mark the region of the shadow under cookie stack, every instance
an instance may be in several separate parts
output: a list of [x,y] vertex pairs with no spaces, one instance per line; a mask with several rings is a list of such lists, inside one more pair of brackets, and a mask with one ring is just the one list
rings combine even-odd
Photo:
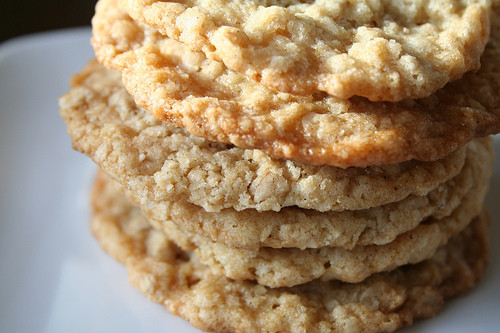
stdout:
[[60,111],[76,149],[89,156],[100,167],[91,195],[92,217],[91,230],[104,250],[126,266],[131,283],[148,297],[201,330],[223,332],[369,332],[392,331],[439,312],[448,298],[468,292],[482,275],[488,260],[488,219],[483,204],[492,170],[493,157],[491,136],[500,130],[500,1],[393,1],[337,1],[325,2],[277,1],[191,1],[99,0],[93,20],[92,44],[97,58],[71,79],[71,90],[60,99]]

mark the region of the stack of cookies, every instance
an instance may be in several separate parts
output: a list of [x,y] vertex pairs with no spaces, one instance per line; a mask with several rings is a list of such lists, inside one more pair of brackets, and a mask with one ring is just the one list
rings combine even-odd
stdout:
[[481,276],[487,263],[488,219],[483,204],[492,170],[493,156],[490,135],[500,132],[500,0],[406,1],[213,1],[99,0],[94,18],[92,43],[97,57],[72,79],[72,89],[60,99],[60,110],[76,149],[91,157],[100,168],[92,192],[92,231],[104,250],[126,265],[131,283],[153,301],[158,302],[202,330],[226,332],[388,332],[439,312],[447,298],[467,292]]

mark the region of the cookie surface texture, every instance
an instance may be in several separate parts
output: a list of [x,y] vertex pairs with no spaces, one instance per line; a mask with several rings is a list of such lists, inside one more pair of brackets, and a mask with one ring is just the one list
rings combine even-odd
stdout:
[[189,134],[185,131],[160,121],[135,105],[134,101],[122,86],[118,72],[108,70],[94,61],[86,66],[79,75],[73,77],[71,91],[60,99],[61,113],[73,142],[74,148],[91,157],[96,163],[116,180],[139,196],[151,202],[174,201],[181,200],[197,205],[210,212],[216,212],[226,208],[241,210],[251,208],[259,211],[280,210],[284,207],[294,206],[321,211],[363,209],[401,200],[411,194],[424,195],[455,176],[462,170],[466,155],[466,148],[461,148],[441,160],[430,162],[407,161],[402,164],[343,169],[329,166],[312,166],[290,161],[276,160],[257,150],[247,150],[209,141]]
[[187,320],[197,328],[208,331],[227,332],[251,332],[274,331],[303,332],[359,331],[370,332],[393,331],[400,327],[411,325],[415,319],[433,316],[441,310],[447,298],[464,293],[474,286],[487,264],[487,236],[488,222],[485,213],[476,219],[465,231],[454,237],[429,260],[387,273],[376,274],[361,283],[351,284],[334,281],[326,282],[314,281],[297,287],[273,289],[248,281],[236,281],[214,274],[191,253],[182,251],[166,238],[163,233],[152,229],[139,210],[101,183],[97,183],[94,189],[92,200],[93,213],[91,227],[102,248],[126,266],[131,283],[151,300],[165,305],[170,312]]
[[[486,186],[491,169],[493,152],[490,139],[472,141],[467,148],[467,161],[460,174],[424,196],[411,195],[400,201],[377,207],[357,211],[321,212],[296,208],[285,208],[278,212],[259,212],[249,208],[240,212],[229,208],[216,213],[208,213],[202,208],[181,200],[153,203],[136,195],[133,191],[125,191],[130,200],[141,207],[147,216],[158,225],[173,223],[186,232],[207,237],[213,241],[235,248],[250,250],[257,250],[262,247],[282,248],[293,247],[303,249],[329,246],[351,249],[356,246],[381,245],[394,241],[397,236],[413,229],[428,218],[440,219],[449,215],[465,200],[477,202]],[[469,191],[477,196],[464,199]]]
[[403,99],[427,97],[450,81],[460,78],[465,72],[479,68],[479,59],[489,36],[490,0],[402,1],[389,0],[369,1],[364,0],[348,1],[234,1],[208,0],[178,1],[122,0],[122,4],[133,18],[156,27],[164,34],[185,44],[192,50],[203,52],[208,58],[223,62],[227,67],[275,90],[302,95],[323,91],[339,98],[346,99],[356,95],[375,101],[398,101]]
[[[219,62],[208,59],[202,52],[191,51],[184,45],[160,34],[155,28],[138,23],[119,7],[117,0],[100,0],[93,21],[93,45],[98,59],[107,66],[122,71],[124,84],[137,103],[161,119],[185,128],[192,134],[215,141],[230,143],[243,148],[258,148],[276,158],[291,159],[314,165],[327,164],[341,167],[392,164],[408,160],[437,160],[447,155],[475,137],[496,133],[500,130],[500,86],[498,41],[500,33],[497,22],[493,26],[490,41],[481,59],[481,68],[478,72],[466,74],[463,78],[445,86],[429,97],[415,100],[407,99],[397,103],[371,102],[364,98],[339,99],[322,93],[299,96],[286,93],[278,93],[248,79],[245,75],[232,71]],[[498,9],[493,18],[498,17]]]
[[[256,280],[259,284],[271,287],[289,287],[308,282],[315,279],[328,280],[341,280],[347,282],[360,282],[374,273],[391,270],[400,266],[417,263],[431,257],[439,246],[445,245],[448,239],[460,232],[481,212],[491,174],[492,156],[489,156],[475,165],[472,174],[477,175],[473,186],[457,207],[451,214],[440,219],[432,217],[427,219],[412,229],[396,237],[393,241],[380,245],[356,246],[351,249],[336,247],[324,247],[313,249],[282,248],[278,249],[264,248],[254,251],[235,249],[212,241],[205,237],[187,232],[179,228],[171,220],[153,224],[157,228],[162,228],[182,249],[192,251],[216,273],[237,280]],[[343,221],[348,224],[356,221]],[[266,223],[263,219],[257,220]],[[237,225],[237,219],[233,225]]]

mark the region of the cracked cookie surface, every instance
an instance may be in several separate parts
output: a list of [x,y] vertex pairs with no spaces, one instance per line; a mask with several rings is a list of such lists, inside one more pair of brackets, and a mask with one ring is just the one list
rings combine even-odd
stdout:
[[122,71],[124,84],[137,103],[161,119],[187,129],[192,134],[215,141],[230,143],[242,148],[259,149],[276,158],[290,159],[316,165],[327,164],[341,167],[392,164],[413,159],[430,161],[442,158],[474,138],[500,132],[500,61],[498,16],[500,11],[496,6],[490,42],[481,58],[481,68],[478,72],[468,73],[461,79],[447,85],[429,97],[421,99],[407,99],[398,103],[372,102],[360,97],[345,100],[319,93],[303,96],[275,92],[249,80],[243,75],[226,68],[223,64],[206,58],[203,53],[188,50],[186,46],[162,35],[155,29],[132,20],[113,0],[100,0],[93,21],[93,44],[98,59],[105,65]]
[[468,71],[478,69],[480,56],[484,49],[489,34],[490,0],[400,1],[387,0],[295,1],[268,1],[183,0],[170,1],[148,0],[121,0],[122,5],[134,19],[153,26],[169,37],[186,44],[190,49],[203,52],[207,57],[222,62],[229,68],[275,90],[302,95],[311,94],[319,90],[343,99],[357,95],[376,101],[398,101],[403,99],[427,97],[450,81],[456,80]]

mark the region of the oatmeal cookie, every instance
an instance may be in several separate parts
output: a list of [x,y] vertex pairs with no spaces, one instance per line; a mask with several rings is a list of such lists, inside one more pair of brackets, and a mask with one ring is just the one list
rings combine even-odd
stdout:
[[250,80],[245,76],[229,69],[219,62],[208,59],[203,53],[188,50],[187,46],[161,35],[156,29],[133,21],[118,5],[117,0],[100,0],[93,21],[93,44],[98,59],[105,65],[122,71],[124,84],[138,104],[163,120],[185,128],[192,134],[215,141],[230,143],[242,148],[259,148],[275,158],[293,159],[308,164],[327,164],[342,167],[393,164],[413,159],[430,161],[442,158],[472,139],[500,131],[500,52],[499,48],[500,28],[500,5],[496,9],[490,42],[481,59],[481,68],[478,72],[466,74],[463,78],[447,85],[429,97],[421,99],[407,99],[397,103],[381,102],[374,103],[362,98],[340,99],[320,93],[301,96],[276,92]]
[[462,202],[464,197],[474,184],[478,184],[482,187],[486,186],[491,170],[493,155],[491,140],[485,139],[469,143],[466,163],[461,173],[450,181],[442,184],[425,196],[412,195],[400,201],[364,210],[321,212],[296,208],[285,208],[278,212],[261,212],[251,209],[237,211],[229,208],[216,213],[209,213],[200,207],[181,200],[172,201],[152,202],[138,196],[132,191],[125,191],[132,202],[141,206],[146,215],[158,224],[174,222],[182,230],[207,237],[213,241],[235,248],[250,250],[257,250],[261,247],[283,248],[294,247],[302,249],[332,246],[351,249],[355,246],[382,245],[393,241],[397,236],[414,228],[429,217],[440,219],[450,214]]
[[73,76],[70,91],[60,99],[60,113],[67,125],[68,132],[72,139],[74,148],[91,157],[96,163],[116,180],[144,199],[153,202],[182,200],[197,205],[210,212],[216,212],[226,208],[241,210],[251,208],[260,211],[274,210],[278,211],[284,207],[294,206],[321,211],[365,209],[401,200],[411,194],[424,195],[458,174],[463,169],[466,153],[465,148],[461,148],[440,160],[433,162],[410,161],[398,164],[345,169],[328,166],[313,166],[291,161],[273,159],[259,150],[248,150],[206,140],[189,134],[184,130],[159,121],[137,106],[121,84],[119,72],[110,71],[92,60],[78,75]]
[[450,81],[456,80],[468,71],[479,69],[479,60],[489,36],[490,0],[418,0],[401,2],[392,0],[288,1],[267,1],[177,0],[173,1],[145,0],[121,0],[123,6],[134,19],[154,26],[162,33],[187,45],[191,50],[203,52],[208,58],[223,62],[225,66],[275,90],[302,95],[312,94],[319,90],[343,99],[357,95],[376,101],[398,101],[403,99],[427,97]]
[[264,331],[311,332],[340,332],[359,331],[370,332],[393,331],[400,327],[411,325],[416,319],[434,316],[443,308],[445,299],[468,292],[483,274],[488,260],[488,223],[486,215],[482,214],[461,233],[455,236],[431,258],[416,265],[408,265],[389,272],[375,274],[362,282],[354,284],[332,281],[324,282],[316,280],[296,287],[275,289],[262,286],[252,281],[235,281],[214,273],[191,253],[182,251],[161,232],[153,230],[138,208],[134,208],[123,198],[105,190],[98,183],[93,191],[92,200],[93,212],[91,226],[93,232],[103,249],[126,266],[131,283],[149,299],[166,306],[169,311],[189,321],[193,326],[206,331],[251,333]]
[[190,233],[179,228],[172,221],[152,222],[157,229],[163,229],[175,243],[185,250],[192,251],[217,274],[223,275],[236,280],[256,280],[259,284],[271,287],[288,287],[308,282],[316,279],[325,280],[339,280],[352,283],[360,282],[374,273],[391,270],[400,266],[417,263],[433,256],[437,248],[445,244],[450,238],[463,230],[471,220],[480,214],[488,187],[490,172],[485,169],[485,174],[469,191],[459,206],[450,215],[440,219],[430,218],[419,224],[413,229],[396,237],[392,242],[381,245],[356,246],[349,250],[338,247],[325,247],[313,249],[282,248],[278,249],[264,248],[254,251],[231,248],[223,244],[214,242],[203,236]]

